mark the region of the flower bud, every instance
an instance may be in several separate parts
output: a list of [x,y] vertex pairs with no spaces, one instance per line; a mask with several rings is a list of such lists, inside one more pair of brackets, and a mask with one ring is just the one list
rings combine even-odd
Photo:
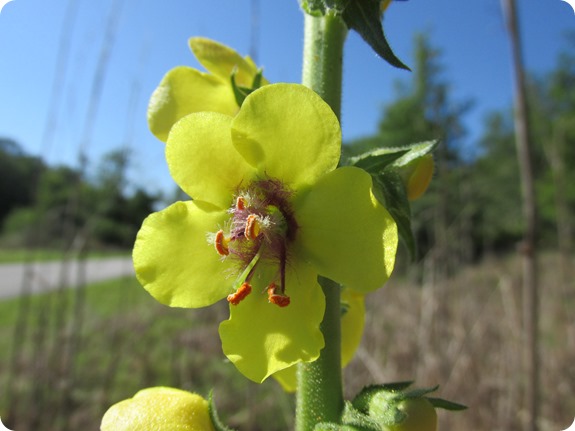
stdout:
[[215,431],[208,410],[208,402],[199,395],[177,389],[165,387],[154,387],[139,391],[133,398],[122,401],[110,407],[103,417],[100,431],[132,431],[136,430],[143,431]]
[[397,410],[401,418],[399,422],[385,427],[385,431],[437,431],[437,426],[438,420],[436,410],[429,400],[424,397],[420,397],[400,399],[395,399],[391,393],[381,392],[373,397],[370,403],[369,413],[371,417],[375,419],[389,416],[389,409]]
[[406,188],[408,199],[411,201],[415,200],[422,196],[427,189],[432,179],[434,168],[434,162],[433,157],[430,153],[424,156],[414,160],[401,168],[401,174]]
[[436,410],[429,400],[425,398],[416,398],[414,399],[407,399],[401,402],[398,407],[406,416],[405,420],[400,424],[390,427],[389,430],[402,431],[437,431],[438,421]]

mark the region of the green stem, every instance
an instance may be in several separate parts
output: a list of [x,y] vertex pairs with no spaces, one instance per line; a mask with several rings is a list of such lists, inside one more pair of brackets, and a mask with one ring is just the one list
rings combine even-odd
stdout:
[[[319,358],[315,362],[299,364],[298,373],[298,385],[296,419],[296,431],[312,431],[318,422],[339,422],[344,403],[343,398],[341,364],[341,318],[340,285],[328,279],[319,276],[318,281],[322,287],[326,300],[326,309],[321,327],[325,342]],[[302,83],[317,92],[330,106],[339,119],[341,110],[342,68],[343,47],[347,29],[341,18],[329,11],[325,17],[315,17],[305,14],[304,54]]]
[[316,17],[305,14],[304,39],[304,50],[302,83],[316,92],[328,103],[339,119],[341,112],[342,77],[342,69],[343,47],[347,33],[347,28],[341,17],[329,12],[326,16]]
[[301,363],[298,368],[298,387],[296,413],[296,431],[312,431],[317,423],[324,422],[339,422],[343,406],[342,374],[341,369],[341,332],[340,323],[341,319],[340,286],[336,283],[320,276],[318,280],[321,285],[326,298],[326,309],[321,328],[325,341],[325,346],[322,350],[319,357],[315,362],[307,363]]

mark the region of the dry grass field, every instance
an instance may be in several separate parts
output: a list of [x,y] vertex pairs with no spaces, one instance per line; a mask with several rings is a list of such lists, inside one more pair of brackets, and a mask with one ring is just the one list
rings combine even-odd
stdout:
[[[414,379],[419,386],[440,385],[439,396],[469,405],[468,411],[453,413],[440,413],[440,430],[471,430],[508,431],[521,430],[525,413],[521,410],[524,379],[522,371],[521,293],[518,262],[513,258],[488,259],[480,265],[464,268],[446,280],[432,282],[432,274],[424,274],[422,282],[416,283],[394,278],[386,288],[375,293],[369,300],[366,327],[363,343],[357,356],[346,370],[347,389],[351,394],[370,381],[397,381]],[[557,256],[543,256],[540,262],[540,369],[541,431],[564,430],[571,424],[575,415],[575,287],[573,266],[569,267],[567,274],[561,274]]]
[[[140,388],[156,385],[168,385],[196,391],[205,396],[213,386],[220,417],[239,430],[287,430],[292,428],[293,396],[284,393],[272,379],[259,386],[246,381],[223,357],[217,333],[217,323],[228,316],[225,303],[203,310],[170,309],[156,303],[131,278],[89,286],[80,294],[70,291],[0,303],[0,415],[7,426],[16,431],[97,430],[102,414],[110,404],[133,395]],[[524,413],[521,409],[524,378],[521,371],[521,296],[518,264],[513,258],[487,259],[479,265],[462,268],[448,278],[440,281],[431,268],[414,270],[418,276],[395,276],[386,287],[369,296],[365,334],[357,356],[345,371],[346,395],[351,398],[365,384],[415,379],[417,386],[442,385],[436,395],[470,406],[465,412],[440,414],[440,431],[496,430],[507,431],[521,430]],[[572,264],[563,275],[556,255],[542,257],[540,264],[541,290],[541,370],[541,431],[560,431],[570,425],[575,415],[575,272]]]

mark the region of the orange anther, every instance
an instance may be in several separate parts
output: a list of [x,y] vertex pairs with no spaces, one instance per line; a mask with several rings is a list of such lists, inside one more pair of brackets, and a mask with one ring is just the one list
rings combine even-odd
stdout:
[[229,255],[228,241],[225,237],[223,230],[219,230],[216,234],[214,244],[216,250],[221,256],[225,256]]
[[268,299],[269,302],[279,306],[284,307],[290,304],[290,298],[286,295],[282,293],[276,293],[279,289],[277,285],[273,282],[267,287]]
[[236,200],[236,209],[239,210],[244,210],[245,208],[245,204],[246,204],[245,200],[242,196],[238,196]]
[[280,307],[285,307],[289,305],[290,303],[290,299],[288,296],[284,295],[279,295],[275,294],[273,295],[269,295],[268,298],[269,302],[279,306]]
[[228,295],[227,300],[227,301],[233,305],[237,305],[251,293],[252,289],[251,285],[249,283],[245,282],[238,288],[238,290],[233,294]]
[[247,239],[254,240],[257,238],[260,232],[260,223],[258,219],[258,216],[254,214],[250,214],[247,218],[245,227],[244,234]]

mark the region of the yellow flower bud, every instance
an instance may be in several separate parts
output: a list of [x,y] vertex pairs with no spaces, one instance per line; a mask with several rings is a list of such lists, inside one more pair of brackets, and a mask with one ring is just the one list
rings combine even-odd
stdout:
[[405,166],[403,168],[402,176],[404,180],[407,192],[408,198],[411,201],[415,200],[422,196],[427,189],[432,179],[434,168],[434,161],[431,154],[428,154],[411,162]]
[[418,398],[414,399],[408,399],[401,402],[398,407],[406,416],[405,420],[399,424],[393,425],[386,428],[389,431],[437,431],[438,424],[438,420],[436,411],[432,404],[426,398]]
[[100,430],[105,431],[215,431],[209,415],[207,401],[199,395],[177,389],[165,387],[154,387],[139,391],[133,398],[122,401],[110,407],[103,417]]

